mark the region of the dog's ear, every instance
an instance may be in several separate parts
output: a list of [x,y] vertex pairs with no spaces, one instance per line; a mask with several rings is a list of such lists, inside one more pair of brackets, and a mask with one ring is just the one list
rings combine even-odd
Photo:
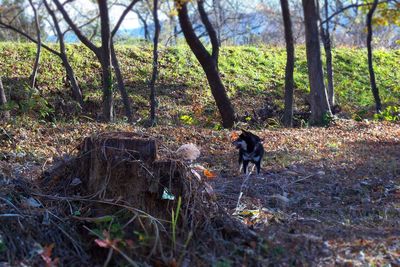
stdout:
[[242,133],[247,134],[251,133],[243,129],[241,129]]

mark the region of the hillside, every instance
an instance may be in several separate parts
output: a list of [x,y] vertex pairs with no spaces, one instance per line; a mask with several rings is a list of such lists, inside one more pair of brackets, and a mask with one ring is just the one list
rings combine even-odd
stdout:
[[[225,85],[240,117],[243,121],[258,122],[261,118],[263,125],[270,116],[274,117],[269,122],[275,123],[283,106],[284,75],[286,55],[283,47],[224,47],[221,51],[220,68]],[[160,58],[160,73],[158,85],[160,124],[199,124],[211,127],[219,127],[216,110],[203,72],[189,49],[183,46],[175,48],[162,47]],[[6,88],[11,93],[11,99],[18,102],[24,111],[35,109],[43,114],[54,112],[59,115],[73,114],[74,106],[68,101],[70,92],[65,83],[65,76],[59,59],[45,51],[42,56],[38,79],[38,87],[42,96],[51,103],[50,109],[43,108],[43,99],[39,97],[34,98],[38,103],[26,103],[27,96],[33,94],[23,85],[30,73],[35,54],[35,46],[31,44],[0,43],[0,73]],[[360,118],[369,118],[373,109],[373,98],[370,91],[367,64],[366,51],[361,49],[345,48],[336,48],[333,54],[337,103],[341,108],[343,117]],[[118,46],[117,51],[127,87],[132,101],[136,119],[146,118],[149,110],[147,82],[151,73],[151,46]],[[101,94],[101,84],[99,64],[89,50],[80,45],[68,45],[69,56],[83,91],[85,98],[89,102],[94,114],[99,111]],[[384,105],[398,105],[400,97],[400,51],[376,50],[374,54],[377,82]],[[304,47],[296,47],[295,83],[296,87],[295,107],[299,111],[307,111],[306,100],[308,89],[307,67]],[[122,104],[117,100],[117,111],[122,115]],[[255,112],[261,116],[255,118]]]
[[[202,71],[186,47],[162,48],[160,78],[158,82],[159,106],[159,124],[148,128],[142,127],[149,111],[147,82],[151,71],[151,46],[118,46],[117,50],[135,113],[136,124],[124,123],[121,102],[117,95],[118,122],[104,123],[95,120],[101,108],[101,83],[99,65],[89,51],[81,46],[68,45],[70,58],[83,91],[89,112],[82,115],[71,99],[64,72],[58,59],[45,52],[42,57],[37,91],[33,91],[26,85],[35,53],[35,47],[27,44],[1,43],[0,48],[0,73],[11,102],[12,115],[10,120],[0,124],[0,218],[0,261],[15,266],[108,266],[214,266],[380,266],[400,264],[400,167],[400,124],[383,121],[360,120],[371,117],[374,107],[369,87],[365,51],[341,47],[334,51],[337,98],[342,110],[340,116],[359,120],[338,119],[328,127],[307,127],[306,121],[296,120],[303,127],[285,128],[279,125],[284,83],[285,53],[283,48],[269,47],[228,47],[221,50],[220,68],[224,81],[241,120],[233,129],[221,129],[216,109]],[[158,146],[157,162],[178,162],[180,165],[167,165],[164,171],[151,168],[156,165],[134,158],[138,151],[119,147],[115,150],[124,153],[113,155],[107,142],[102,143],[98,158],[112,159],[105,164],[81,165],[92,152],[82,148],[106,132],[111,135],[152,137]],[[400,51],[378,50],[375,54],[377,80],[385,105],[399,106],[400,92]],[[240,128],[248,129],[261,138],[265,151],[260,174],[243,175],[239,170],[238,152],[231,143]],[[90,184],[79,170],[87,170],[96,165],[108,168],[98,176],[119,185],[128,196],[144,196],[161,202],[150,202],[149,206],[161,208],[162,219],[136,205],[139,201],[128,201],[120,196],[120,191],[112,197],[94,194],[88,190]],[[297,47],[296,84],[296,108],[298,112],[307,111],[307,76],[304,47]],[[177,152],[182,144],[194,143],[201,151],[200,157],[191,163],[181,161]],[[176,174],[180,175],[183,188],[177,199],[163,198],[173,196]],[[162,192],[153,190],[154,181],[169,183]],[[139,166],[140,175],[132,176],[130,166]],[[106,190],[113,190],[113,185],[105,184]],[[141,189],[144,194],[132,192]]]

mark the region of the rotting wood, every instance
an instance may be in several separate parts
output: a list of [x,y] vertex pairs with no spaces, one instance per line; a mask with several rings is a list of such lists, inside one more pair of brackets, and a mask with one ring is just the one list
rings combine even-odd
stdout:
[[[172,160],[157,160],[157,145],[155,139],[145,137],[141,137],[133,133],[127,132],[113,132],[109,133],[105,133],[85,138],[80,148],[80,152],[78,156],[77,177],[81,179],[87,188],[89,194],[104,199],[120,199],[127,202],[157,218],[170,219],[171,217],[170,213],[175,201],[168,201],[176,199],[184,194],[184,187],[183,183],[187,175],[185,166],[180,161]],[[171,199],[162,199],[166,193]]]

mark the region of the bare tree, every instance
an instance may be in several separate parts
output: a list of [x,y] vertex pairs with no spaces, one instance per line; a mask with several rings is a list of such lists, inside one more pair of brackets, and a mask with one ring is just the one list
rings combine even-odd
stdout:
[[187,2],[179,3],[179,1],[175,3],[178,7],[178,16],[181,28],[184,34],[186,41],[202,67],[206,75],[213,96],[222,118],[222,125],[227,128],[229,128],[233,126],[235,119],[235,113],[219,74],[217,62],[218,62],[219,46],[216,33],[208,19],[207,13],[205,15],[203,4],[204,4],[203,0],[199,0],[197,3],[202,22],[204,23],[211,41],[212,47],[212,53],[210,54],[199,39],[194,30],[188,14]]
[[[321,24],[320,23],[320,27],[321,39],[324,46],[326,62],[327,82],[328,80],[327,87],[328,99],[330,107],[334,107],[335,103],[334,92],[333,67],[332,62],[332,46],[330,32],[330,27],[329,20],[327,20],[326,21],[325,25]],[[325,19],[329,18],[329,11],[328,0],[324,0],[324,7]]]
[[307,60],[309,81],[310,83],[310,92],[311,116],[310,120],[311,124],[318,125],[324,124],[325,116],[331,115],[331,112],[324,83],[320,47],[318,29],[318,19],[319,17],[317,7],[316,0],[302,0],[304,14]]
[[102,64],[103,92],[103,114],[106,121],[114,121],[113,100],[112,70],[111,59],[111,41],[110,22],[107,1],[103,0],[97,0],[100,14],[101,32],[101,46],[99,52],[99,56],[101,59]]
[[[60,58],[62,60],[64,67],[65,68],[67,72],[71,72],[68,78],[72,86],[73,82],[71,79],[72,79],[76,80],[74,72],[70,64],[69,63],[68,58],[60,52],[59,52],[48,46],[43,43],[42,42],[41,47]],[[7,29],[16,33],[30,41],[37,44],[39,42],[34,38],[32,37],[27,33],[15,27],[0,20],[0,27]],[[75,100],[79,102],[82,106],[83,100],[81,96],[82,95],[81,91],[79,87],[77,88],[71,87]]]
[[34,17],[34,21],[36,30],[37,42],[37,49],[34,64],[31,76],[30,75],[31,83],[31,88],[35,88],[37,75],[41,53],[41,33],[39,20],[36,7],[35,6],[32,1],[33,0],[29,0],[29,3],[33,11]]
[[[14,0],[12,1],[0,1],[0,18],[4,23],[12,25],[16,28],[25,32],[31,36],[36,35],[37,32],[35,28],[31,26],[35,24],[34,17],[25,11],[30,8],[28,2],[27,6],[24,0]],[[20,41],[21,37],[18,33],[11,31],[3,31],[0,27],[0,40],[5,41],[3,40],[10,41]]]
[[153,64],[152,75],[149,86],[150,88],[150,104],[151,108],[150,113],[150,126],[154,126],[156,122],[156,95],[155,84],[157,79],[158,73],[158,44],[159,40],[160,28],[161,28],[158,16],[158,10],[159,6],[158,4],[158,0],[153,0],[153,16],[155,27],[153,42]]
[[372,27],[372,21],[373,15],[376,9],[378,4],[378,0],[374,0],[374,1],[368,12],[366,21],[367,31],[367,40],[368,62],[368,66],[370,78],[370,83],[376,106],[376,112],[379,113],[381,112],[382,106],[378,87],[377,89],[375,74],[373,66],[372,43],[373,32]]
[[[121,94],[124,105],[125,110],[125,114],[127,117],[129,122],[132,122],[133,119],[132,116],[131,106],[127,92],[124,84],[122,72],[121,73],[119,62],[115,51],[114,44],[113,40],[111,40],[111,54],[112,62],[114,69],[117,81],[117,85],[119,90]],[[132,9],[133,7],[140,0],[132,0],[130,4],[126,6],[125,5],[125,9],[114,27],[111,33],[111,37],[114,38],[119,28],[126,16]]]
[[218,67],[219,52],[220,46],[220,42],[218,38],[217,33],[214,28],[209,19],[204,7],[204,0],[199,0],[197,1],[198,5],[198,9],[202,23],[203,23],[210,38],[210,40],[212,47],[212,53],[211,57],[212,57],[216,64],[217,69]]
[[[106,121],[113,121],[114,119],[113,109],[112,80],[112,69],[111,58],[116,61],[115,53],[113,53],[112,36],[114,36],[122,22],[123,19],[132,7],[137,1],[133,1],[124,12],[113,31],[111,34],[110,27],[109,12],[106,0],[99,0],[97,1],[100,13],[101,37],[101,44],[100,48],[87,38],[72,20],[59,0],[53,0],[59,10],[67,23],[82,43],[90,49],[96,56],[101,64],[103,84],[103,116]],[[129,120],[130,109],[128,97],[126,91],[122,91],[125,87],[118,86],[124,101],[125,109]],[[118,85],[123,84],[121,72],[121,75],[117,75],[117,79],[119,80]]]
[[59,45],[59,51],[56,55],[60,57],[64,66],[68,80],[71,86],[72,91],[75,99],[77,100],[83,109],[84,103],[82,93],[77,81],[74,71],[72,67],[69,62],[66,52],[64,37],[65,33],[61,31],[59,23],[56,16],[54,12],[50,7],[46,0],[43,1],[43,2],[47,11],[52,19],[55,32],[56,33]]
[[174,11],[173,2],[173,0],[171,4],[171,1],[168,0],[164,2],[166,3],[166,8],[161,9],[161,10],[168,18],[169,23],[169,27],[170,33],[168,39],[167,37],[166,46],[173,39],[172,44],[176,45],[177,44],[178,30],[178,25],[176,17],[173,11]]
[[10,117],[10,114],[8,110],[6,108],[7,100],[4,88],[1,77],[0,75],[0,119],[8,121]]
[[149,17],[150,17],[152,13],[148,0],[147,0],[140,2],[140,5],[133,9],[134,14],[135,13],[143,27],[144,33],[143,31],[144,36],[143,36],[146,41],[150,41],[151,40],[149,26]]
[[284,125],[290,127],[292,126],[293,112],[293,96],[294,80],[293,76],[295,59],[294,54],[295,53],[294,49],[294,45],[292,29],[292,25],[290,16],[290,12],[288,0],[281,0],[281,6],[285,32],[286,49],[287,55],[285,74],[285,104],[284,108],[283,121]]
[[109,20],[107,2],[99,0],[98,4],[100,12],[102,42],[100,47],[98,47],[85,36],[82,32],[72,20],[59,0],[52,0],[56,5],[58,9],[69,26],[73,31],[82,43],[86,46],[95,54],[99,61],[101,65],[102,71],[102,76],[103,84],[102,82],[103,92],[103,116],[105,121],[113,121],[114,117],[113,110],[112,81],[111,68],[111,58],[110,47],[111,37]]

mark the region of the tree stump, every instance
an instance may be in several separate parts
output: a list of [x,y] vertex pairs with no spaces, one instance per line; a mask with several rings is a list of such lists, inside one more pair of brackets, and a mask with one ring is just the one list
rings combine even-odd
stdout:
[[125,132],[111,132],[85,138],[80,148],[80,152],[78,158],[78,176],[86,186],[89,193],[103,199],[120,199],[133,206],[157,218],[166,219],[171,220],[170,213],[175,201],[171,201],[183,195],[184,189],[183,181],[187,175],[187,171],[183,164],[179,161],[173,160],[157,160],[157,147],[156,140],[145,137],[141,137],[133,133]]

